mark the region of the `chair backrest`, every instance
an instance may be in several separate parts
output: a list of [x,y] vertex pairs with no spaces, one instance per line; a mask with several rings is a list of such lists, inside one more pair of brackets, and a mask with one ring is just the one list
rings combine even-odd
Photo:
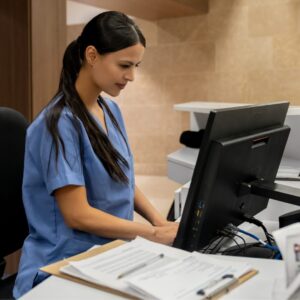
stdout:
[[26,128],[27,130],[28,123],[22,114],[12,109],[4,107],[0,107],[0,258],[12,253],[21,247],[28,232],[28,226],[22,200],[22,182],[25,144]]

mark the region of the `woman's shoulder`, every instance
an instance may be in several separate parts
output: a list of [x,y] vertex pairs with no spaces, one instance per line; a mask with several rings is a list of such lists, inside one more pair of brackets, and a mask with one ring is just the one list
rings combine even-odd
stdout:
[[[51,108],[51,107],[47,106],[47,107],[43,109],[30,125],[27,130],[27,135],[36,134],[37,132],[41,132],[42,133],[46,128],[47,130],[47,120],[49,112]],[[67,107],[64,107],[62,111],[61,112],[58,122],[58,128],[62,128],[69,127],[70,129],[70,125],[73,125],[74,123],[75,118],[71,112]]]

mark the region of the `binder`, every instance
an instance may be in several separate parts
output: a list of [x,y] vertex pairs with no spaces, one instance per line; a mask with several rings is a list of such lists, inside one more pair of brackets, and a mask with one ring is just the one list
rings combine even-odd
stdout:
[[[69,261],[78,261],[103,253],[121,245],[127,242],[119,240],[115,240],[98,248],[93,249],[71,257],[57,262],[46,266],[41,268],[41,271],[48,273],[52,275],[72,281],[81,284],[97,289],[114,294],[121,296],[127,299],[140,299],[138,298],[118,290],[110,288],[106,286],[98,284],[93,283],[61,272],[60,269],[64,266],[68,265]],[[226,285],[223,289],[219,290],[215,293],[208,299],[218,299],[233,289],[238,287],[239,285],[243,283],[257,274],[257,270],[252,269],[252,270],[242,276],[229,285]]]

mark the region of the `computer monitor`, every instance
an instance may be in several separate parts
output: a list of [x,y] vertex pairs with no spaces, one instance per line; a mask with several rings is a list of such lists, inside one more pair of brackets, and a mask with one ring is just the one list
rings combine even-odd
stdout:
[[[214,110],[210,112],[200,150],[192,178],[177,236],[174,242],[174,247],[190,251],[196,251],[207,246],[225,226],[231,223],[237,226],[244,221],[243,216],[253,216],[267,207],[269,193],[264,189],[254,194],[250,187],[247,191],[248,183],[254,182],[273,183],[275,179],[288,137],[290,129],[284,123],[289,104],[288,102],[278,102],[268,104],[237,107],[228,109]],[[272,186],[269,190],[277,190]]]

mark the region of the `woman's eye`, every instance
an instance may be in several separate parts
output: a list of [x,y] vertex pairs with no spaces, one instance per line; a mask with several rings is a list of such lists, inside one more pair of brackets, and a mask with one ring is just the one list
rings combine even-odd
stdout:
[[126,69],[130,67],[130,65],[120,65],[122,69],[123,68]]

